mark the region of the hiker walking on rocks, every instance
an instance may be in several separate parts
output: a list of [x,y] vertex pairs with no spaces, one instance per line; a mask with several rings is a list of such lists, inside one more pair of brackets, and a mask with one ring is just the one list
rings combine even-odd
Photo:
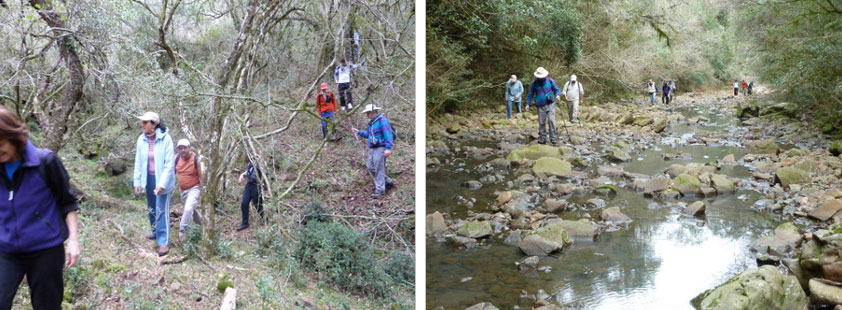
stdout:
[[749,96],[752,95],[753,83],[753,81],[752,81],[750,82],[749,83],[747,89],[748,90],[748,94]]
[[507,112],[507,119],[511,118],[513,105],[517,106],[517,113],[522,113],[521,108],[521,98],[523,91],[523,87],[522,82],[518,80],[516,75],[512,75],[510,79],[506,84],[506,90]]
[[[320,122],[323,135],[323,139],[327,137],[328,129],[328,120],[332,122],[334,121],[334,115],[337,110],[335,95],[328,90],[328,83],[321,83],[320,87],[320,91],[317,95],[316,105],[317,107],[317,111],[322,119]],[[335,140],[333,134],[330,140]]]
[[29,139],[27,127],[17,115],[5,108],[0,107],[0,180],[0,214],[0,288],[0,309],[11,309],[15,295],[24,277],[27,279],[32,309],[61,309],[64,296],[63,267],[72,267],[76,265],[80,255],[80,248],[77,215],[79,208],[77,200],[69,183],[69,177],[59,157],[52,151],[35,147]]
[[538,67],[534,73],[535,79],[531,82],[525,109],[529,110],[530,103],[534,102],[538,110],[539,120],[539,144],[547,144],[547,126],[549,126],[549,135],[551,144],[556,144],[556,134],[554,104],[554,100],[560,100],[561,91],[553,79],[548,77],[548,71],[542,67]]
[[671,80],[670,80],[668,84],[670,88],[669,95],[669,99],[668,97],[669,102],[673,102],[675,94],[676,94],[677,87],[676,86],[675,81]]
[[662,86],[662,103],[668,105],[669,105],[670,101],[670,93],[671,89],[668,83],[668,82],[665,81]]
[[744,79],[743,79],[741,83],[741,89],[743,96],[745,96],[747,95],[747,91],[748,85]]
[[739,89],[739,82],[736,80],[734,80],[733,87],[734,92],[734,96],[736,96],[740,93],[738,93]]
[[342,59],[339,66],[336,67],[334,74],[334,80],[337,85],[340,98],[340,103],[344,111],[350,111],[353,107],[353,98],[351,90],[351,69],[355,69],[359,66],[352,64],[348,65],[345,59]]
[[177,143],[177,149],[178,153],[175,157],[174,161],[175,171],[181,195],[181,201],[184,208],[179,227],[179,237],[183,238],[185,233],[192,227],[194,223],[198,224],[202,223],[200,212],[196,210],[200,198],[202,173],[197,156],[191,149],[188,139],[180,139]]
[[650,96],[650,105],[654,105],[655,103],[655,98],[657,90],[657,88],[653,80],[650,79],[647,84],[646,87],[646,93],[647,91],[649,98]]
[[584,91],[581,83],[577,81],[577,76],[574,74],[572,74],[569,81],[565,83],[563,88],[562,93],[567,103],[568,113],[571,123],[579,123],[578,116],[578,111],[580,96],[584,97]]
[[389,121],[383,114],[379,112],[380,108],[373,104],[367,104],[363,112],[369,120],[368,126],[365,131],[352,128],[352,131],[357,135],[367,139],[367,145],[369,150],[366,165],[370,173],[374,178],[375,192],[369,197],[377,199],[384,195],[387,187],[395,187],[396,183],[386,174],[386,159],[391,155],[395,137],[393,129]]
[[[249,227],[249,205],[254,204],[262,220],[265,221],[262,196],[261,190],[262,186],[261,178],[263,177],[261,170],[254,165],[250,158],[247,158],[247,166],[245,171],[239,176],[238,181],[240,183],[247,182],[243,192],[241,207],[242,218],[241,225],[235,229],[237,231],[241,231]],[[255,159],[259,158],[259,156],[255,155]]]
[[172,139],[167,132],[167,127],[161,122],[158,114],[153,112],[148,112],[138,117],[142,122],[142,132],[137,140],[133,182],[136,194],[141,194],[145,189],[147,201],[147,214],[152,233],[146,238],[157,241],[159,257],[168,254],[170,218],[169,206],[171,201],[171,197],[175,187],[174,166],[174,151]]

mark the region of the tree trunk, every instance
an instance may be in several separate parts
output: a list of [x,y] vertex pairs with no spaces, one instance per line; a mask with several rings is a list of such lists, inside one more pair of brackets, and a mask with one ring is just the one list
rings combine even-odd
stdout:
[[68,33],[62,16],[56,12],[50,1],[42,0],[29,0],[30,4],[50,27],[55,29],[51,31],[59,37],[58,43],[59,57],[64,61],[70,80],[59,102],[41,103],[43,108],[37,115],[38,121],[42,126],[44,134],[44,141],[42,146],[57,152],[66,144],[65,135],[68,129],[68,121],[82,96],[85,77],[84,69],[76,51],[77,45],[72,33]]

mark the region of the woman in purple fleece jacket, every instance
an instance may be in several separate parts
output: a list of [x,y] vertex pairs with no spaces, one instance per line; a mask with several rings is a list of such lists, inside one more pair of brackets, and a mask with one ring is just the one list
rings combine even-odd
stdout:
[[69,178],[58,156],[50,150],[36,148],[29,139],[28,131],[17,115],[5,108],[0,107],[0,310],[11,309],[14,297],[25,275],[30,287],[32,307],[36,309],[60,309],[63,296],[62,266],[72,267],[77,263],[80,252],[77,222],[78,203],[69,185]]

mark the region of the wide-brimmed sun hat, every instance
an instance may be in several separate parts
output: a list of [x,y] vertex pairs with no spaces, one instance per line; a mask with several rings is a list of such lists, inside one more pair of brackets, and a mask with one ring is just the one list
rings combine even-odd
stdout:
[[534,76],[537,78],[543,78],[547,76],[548,76],[548,72],[545,68],[541,67],[538,67],[534,73]]

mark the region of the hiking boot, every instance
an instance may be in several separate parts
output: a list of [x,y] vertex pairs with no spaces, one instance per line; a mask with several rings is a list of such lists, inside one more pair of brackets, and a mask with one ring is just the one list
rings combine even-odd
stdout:
[[552,146],[555,146],[559,143],[555,140],[551,140],[550,143]]
[[156,235],[155,237],[154,233],[149,233],[151,234],[146,237],[146,238],[150,240],[156,240]]
[[396,186],[397,186],[395,181],[390,181],[392,182],[387,182],[386,184],[386,188],[392,187],[390,188],[396,188]]
[[370,195],[372,196],[369,196],[373,199],[378,199],[384,195],[384,193],[380,193],[376,192]]
[[249,224],[247,223],[243,223],[245,224],[241,224],[238,228],[237,226],[236,231],[238,231],[238,232],[248,228],[249,226]]
[[544,145],[545,143],[546,145],[546,141],[544,140],[540,140],[536,143]]
[[158,250],[158,253],[159,257],[167,255],[169,252],[169,247],[165,245],[166,246],[160,246]]

